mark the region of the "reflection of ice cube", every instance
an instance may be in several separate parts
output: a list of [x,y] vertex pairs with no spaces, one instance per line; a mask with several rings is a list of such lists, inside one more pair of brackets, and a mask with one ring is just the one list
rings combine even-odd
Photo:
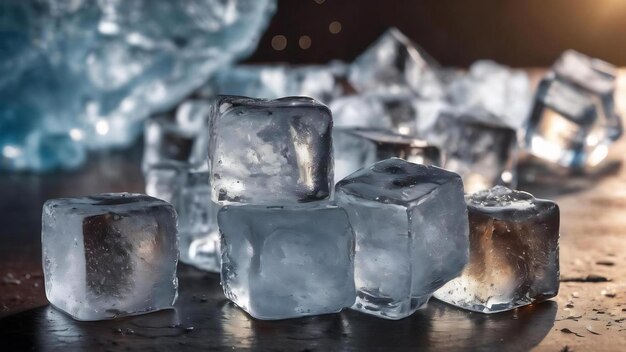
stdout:
[[516,131],[506,126],[496,117],[481,111],[443,111],[439,116],[434,126],[424,134],[425,139],[431,143],[442,148],[446,155],[444,167],[458,173],[462,176],[466,192],[470,193],[489,188],[499,184],[514,187],[517,182],[517,155],[518,145]]
[[489,60],[481,60],[472,64],[467,74],[453,79],[448,90],[448,98],[453,106],[462,109],[480,109],[497,116],[508,126],[517,129],[525,125],[532,100],[530,82],[527,74],[518,70],[513,70]]
[[406,93],[411,92],[422,97],[437,97],[443,95],[443,87],[437,73],[439,66],[431,57],[396,28],[392,28],[387,31],[351,64],[348,78],[351,84],[360,92],[371,91],[398,93]]
[[336,183],[336,195],[338,204],[347,211],[356,237],[355,266],[355,276],[357,299],[353,309],[390,319],[400,319],[408,316],[426,304],[433,292],[460,273],[467,260],[468,250],[468,232],[467,209],[463,201],[463,184],[457,174],[433,166],[417,165],[396,158],[385,160],[363,169]]
[[465,309],[486,313],[493,313],[512,309],[556,296],[559,286],[559,210],[557,205],[551,201],[536,199],[528,193],[508,190],[500,185],[489,190],[479,192],[466,197],[469,212],[470,234],[470,250],[469,263],[459,277],[449,282],[435,293],[436,298]]
[[378,161],[394,157],[401,158],[414,163],[439,166],[442,164],[442,156],[438,148],[428,144],[424,141],[410,137],[383,130],[371,129],[357,129],[335,128],[333,132],[333,146],[335,170],[335,183],[357,170]]
[[172,307],[177,295],[177,285],[176,268],[178,260],[176,213],[173,207],[165,202],[145,195],[121,193],[78,198],[53,199],[46,202],[43,209],[42,242],[46,296],[53,305],[79,320],[98,320],[115,318],[119,316],[139,314]]
[[227,96],[217,99],[209,135],[210,182],[212,187],[212,201],[220,203],[236,202],[283,205],[326,199],[329,195],[333,180],[332,151],[332,139],[331,135],[332,121],[331,114],[327,107],[310,98],[298,97],[289,97],[270,101],[257,99]]
[[354,236],[344,209],[328,205],[320,205],[312,207],[269,207],[244,205],[240,206],[226,206],[220,210],[218,218],[222,241],[222,284],[227,297],[255,318],[264,319],[281,319],[337,312],[353,304],[355,298],[353,257],[354,245]]

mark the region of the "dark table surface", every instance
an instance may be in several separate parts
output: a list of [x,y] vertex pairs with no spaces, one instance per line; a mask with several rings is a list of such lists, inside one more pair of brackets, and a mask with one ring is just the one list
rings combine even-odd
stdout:
[[[554,300],[495,315],[485,315],[463,311],[433,300],[422,310],[410,317],[399,321],[387,321],[348,310],[338,314],[270,322],[255,320],[226,300],[219,284],[219,276],[203,272],[182,264],[179,268],[180,291],[175,309],[145,315],[102,322],[77,322],[49,306],[44,293],[41,264],[40,223],[42,203],[49,198],[121,191],[142,192],[144,186],[139,167],[141,143],[129,151],[94,153],[86,166],[79,171],[39,175],[23,174],[0,174],[0,350],[9,351],[33,350],[194,350],[244,349],[267,350],[453,350],[520,351],[532,349],[551,351],[626,351],[626,168],[622,167],[626,143],[623,139],[611,151],[609,167],[593,176],[560,178],[534,183],[522,183],[519,188],[531,191],[537,196],[555,199],[561,207],[561,291]],[[620,76],[620,91],[626,91],[625,77]]]

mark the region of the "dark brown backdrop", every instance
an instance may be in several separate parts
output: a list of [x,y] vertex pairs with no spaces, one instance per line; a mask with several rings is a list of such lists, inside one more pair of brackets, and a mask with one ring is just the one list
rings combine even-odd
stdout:
[[[618,0],[364,0],[279,0],[278,11],[251,61],[262,62],[282,61],[295,63],[324,62],[336,58],[346,60],[352,59],[389,26],[397,26],[445,65],[466,66],[476,59],[489,58],[513,66],[545,66],[550,64],[559,53],[568,48],[572,48],[620,65],[626,65],[626,1]],[[287,46],[282,52],[272,48],[271,41],[275,35],[284,35],[287,39]],[[299,48],[298,41],[303,34],[311,37],[311,47],[306,50]],[[328,25],[334,21],[340,22],[343,29],[337,34],[330,34]]]

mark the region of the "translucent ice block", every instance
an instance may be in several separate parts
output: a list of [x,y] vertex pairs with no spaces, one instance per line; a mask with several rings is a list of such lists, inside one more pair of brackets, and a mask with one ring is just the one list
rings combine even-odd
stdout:
[[394,157],[400,158],[414,163],[438,166],[442,166],[442,156],[438,147],[429,144],[422,140],[383,130],[373,129],[362,129],[334,128],[333,133],[333,146],[335,183],[352,173],[375,162]]
[[463,199],[463,186],[459,175],[433,166],[419,165],[395,158],[376,163],[345,178],[336,185],[336,196],[338,205],[346,210],[356,236],[355,275],[357,298],[352,309],[389,319],[400,319],[408,316],[427,303],[433,292],[460,273],[468,259],[468,230],[467,209]]
[[214,111],[211,118],[209,136],[209,155],[210,181],[212,188],[212,200],[220,204],[234,202],[274,205],[287,205],[326,199],[329,195],[333,183],[332,140],[331,134],[332,120],[330,110],[325,106],[312,99],[303,97],[290,97],[273,100],[266,100],[228,96],[222,96],[215,101]]
[[42,219],[42,250],[46,295],[51,304],[78,320],[101,320],[171,308],[177,296],[177,281],[176,270],[178,259],[178,244],[176,225],[177,217],[174,208],[164,201],[140,194],[119,193],[77,198],[66,198],[49,200],[44,204]]
[[429,142],[442,148],[446,155],[444,167],[458,173],[462,176],[466,192],[469,193],[490,188],[496,185],[505,185],[513,187],[517,184],[517,166],[518,144],[516,130],[506,126],[499,118],[481,111],[442,111],[433,127],[424,134],[425,139]]
[[390,28],[382,36],[354,61],[350,68],[348,79],[359,92],[372,91],[399,93],[411,92],[422,97],[437,97],[443,95],[443,86],[437,74],[439,66],[425,51],[414,43],[396,28]]
[[351,306],[355,300],[353,255],[354,251],[354,235],[345,211],[333,205],[320,205],[309,207],[270,207],[245,205],[241,206],[226,206],[220,210],[218,218],[222,241],[222,285],[228,298],[255,318],[271,320],[339,312],[342,308]]
[[435,293],[436,298],[462,308],[484,313],[494,313],[512,309],[556,296],[559,288],[559,208],[554,202],[535,198],[528,193],[515,191],[499,186],[467,196],[466,200],[469,212],[470,234],[470,256],[469,263],[459,277],[449,282]]

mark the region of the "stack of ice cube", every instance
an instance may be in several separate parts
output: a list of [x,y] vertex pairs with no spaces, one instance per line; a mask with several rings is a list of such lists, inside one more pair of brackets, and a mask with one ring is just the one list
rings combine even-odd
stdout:
[[255,318],[272,320],[338,312],[352,305],[355,299],[353,258],[354,236],[346,211],[328,202],[333,184],[332,139],[332,117],[328,107],[310,98],[294,97],[268,100],[222,95],[215,100],[210,119],[209,144],[209,163],[212,200],[223,206],[218,215],[222,252],[221,280],[225,295],[236,304]]

